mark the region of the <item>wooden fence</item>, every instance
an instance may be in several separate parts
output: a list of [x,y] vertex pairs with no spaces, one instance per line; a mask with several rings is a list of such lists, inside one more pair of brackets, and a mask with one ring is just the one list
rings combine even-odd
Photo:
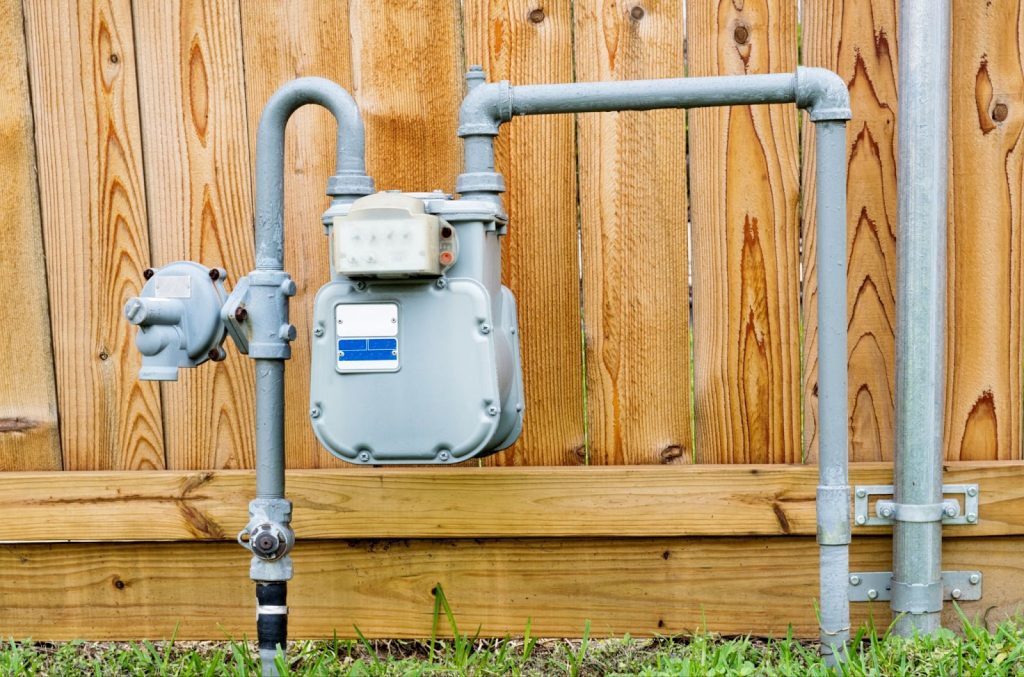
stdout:
[[[149,266],[190,258],[229,270],[229,285],[252,268],[253,141],[260,110],[276,87],[301,74],[332,78],[353,92],[367,123],[368,166],[380,189],[452,190],[461,162],[455,122],[468,63],[515,84],[792,71],[798,63],[835,68],[850,86],[854,116],[849,127],[849,426],[854,482],[888,483],[893,452],[897,63],[896,0],[805,0],[799,13],[796,0],[681,0],[0,0],[0,174],[6,233],[0,255],[0,502],[5,518],[0,540],[0,634],[40,639],[164,637],[219,637],[252,633],[252,598],[244,552],[230,541],[245,522],[253,465],[253,380],[250,362],[235,354],[162,385],[136,380],[139,358],[121,309]],[[294,636],[326,635],[422,636],[430,633],[433,586],[442,583],[460,621],[489,635],[519,632],[578,635],[589,618],[596,634],[673,634],[703,625],[724,632],[815,634],[816,555],[813,502],[816,447],[816,343],[812,131],[791,105],[521,118],[504,127],[497,146],[511,222],[504,248],[504,277],[519,299],[528,415],[520,442],[474,468],[353,469],[321,450],[306,421],[309,342],[296,340],[286,382],[289,484],[299,536],[292,596]],[[1024,0],[953,3],[946,438],[950,481],[981,483],[981,523],[947,529],[944,568],[984,570],[984,598],[963,608],[990,621],[1014,612],[1024,596],[1024,488],[1021,362],[1024,159]],[[304,109],[290,123],[286,158],[287,266],[300,287],[291,311],[301,337],[308,335],[312,295],[328,279],[327,248],[318,223],[333,158],[333,123],[323,111]],[[860,571],[889,569],[889,538],[875,528],[854,539],[853,566]]]

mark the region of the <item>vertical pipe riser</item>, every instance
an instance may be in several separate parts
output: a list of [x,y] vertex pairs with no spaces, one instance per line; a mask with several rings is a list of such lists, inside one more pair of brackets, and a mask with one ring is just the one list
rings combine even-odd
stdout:
[[819,484],[817,494],[818,541],[820,548],[820,636],[823,656],[833,665],[842,659],[849,637],[850,622],[848,593],[850,526],[850,490],[848,476],[846,253],[846,125],[844,121],[822,121],[815,124],[816,156],[816,214],[817,226],[816,263],[818,275],[818,330]]
[[[896,460],[894,476],[894,499],[897,504],[916,505],[942,503],[945,289],[950,7],[948,0],[900,0],[900,103],[898,117],[898,232],[896,366]],[[941,566],[941,522],[907,522],[896,519],[893,532],[893,610],[897,634],[930,633],[939,629],[942,603]]]

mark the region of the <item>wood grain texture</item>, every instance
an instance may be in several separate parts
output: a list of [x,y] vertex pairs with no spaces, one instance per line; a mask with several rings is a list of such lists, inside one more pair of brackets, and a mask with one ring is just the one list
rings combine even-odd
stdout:
[[[292,115],[286,136],[285,171],[285,268],[296,281],[297,293],[290,301],[290,319],[297,329],[298,339],[292,342],[292,356],[286,367],[286,395],[285,434],[288,446],[286,466],[298,468],[338,467],[346,465],[324,450],[315,438],[308,417],[311,322],[313,299],[319,288],[329,280],[328,243],[319,218],[330,202],[325,194],[327,178],[334,173],[336,124],[328,111],[308,105]],[[348,0],[246,0],[241,6],[247,116],[251,148],[255,148],[255,134],[263,107],[276,89],[295,77],[315,75],[331,79],[352,92],[352,70]]]
[[454,190],[455,179],[462,166],[462,144],[456,133],[463,90],[462,48],[458,0],[351,0],[351,43],[354,92],[366,124],[368,173],[373,176],[379,190],[392,189],[407,191]]
[[[825,0],[808,4],[805,11],[803,53],[807,65],[834,69],[849,85],[853,117],[847,125],[848,171],[847,189],[848,313],[848,388],[850,459],[854,461],[892,460],[894,451],[895,383],[896,212],[897,16],[896,0],[856,2],[849,0]],[[803,162],[804,368],[804,449],[807,460],[816,460],[818,452],[817,341],[817,295],[814,126],[805,116]]]
[[[140,100],[153,264],[160,266],[178,260],[192,260],[229,270],[229,285],[253,268],[253,203],[241,50],[241,30],[238,4],[198,0],[135,4],[134,14],[140,86]],[[180,370],[178,382],[162,384],[167,467],[177,469],[234,468],[254,467],[254,383],[252,365],[226,341],[229,359],[194,370]]]
[[951,187],[948,216],[946,395],[946,457],[952,459],[1008,459],[1021,457],[1022,387],[1021,377],[1022,267],[1022,189],[1024,182],[1022,135],[1024,128],[1024,63],[1022,59],[1022,4],[1018,0],[995,3],[954,3],[952,20],[951,91]]
[[[800,461],[800,377],[797,134],[797,114],[792,105],[698,109],[690,112],[690,163],[693,282],[696,459],[700,462],[764,463]],[[690,75],[792,72],[796,65],[796,5],[786,0],[721,1],[692,3],[687,21]]]
[[[580,217],[581,223],[589,460],[593,464],[689,463],[692,459],[690,415],[689,304],[687,243],[686,126],[684,110],[586,114],[578,117]],[[638,4],[634,2],[591,0],[574,4],[576,75],[580,81],[683,77],[683,3],[676,0]]]
[[[815,535],[816,467],[804,465],[699,465],[671,467],[445,468],[294,470],[288,473],[288,494],[295,506],[293,525],[301,539],[397,538],[749,536]],[[0,476],[0,510],[10,518],[0,541],[17,542],[103,540],[108,541],[231,541],[244,525],[253,482],[252,471],[221,471],[100,472],[65,475],[50,473],[5,473]],[[947,468],[946,483],[977,483],[980,487],[980,523],[969,528],[952,527],[945,530],[946,538],[1024,535],[1024,465],[1019,462],[954,463]],[[853,484],[892,484],[891,464],[864,463],[853,466]],[[857,536],[888,533],[888,527],[856,528]]]
[[159,392],[156,384],[137,380],[140,357],[133,343],[134,331],[122,317],[124,301],[140,291],[143,271],[150,263],[131,11],[128,0],[84,0],[76,4],[26,0],[24,7],[39,168],[39,178],[64,466],[65,470],[163,468],[165,461]]
[[[578,241],[575,126],[571,115],[518,118],[504,126],[496,142],[496,163],[506,182],[505,204],[510,216],[509,232],[503,243],[503,280],[517,296],[526,406],[523,435],[515,446],[486,460],[491,465],[578,465],[586,462],[583,393],[584,384],[580,313],[580,281]],[[514,85],[573,81],[572,14],[569,1],[555,2],[542,6],[528,0],[465,0],[464,7],[467,64],[481,64],[491,81],[507,79]]]
[[6,217],[3,247],[0,251],[0,288],[6,292],[0,306],[0,322],[6,329],[0,336],[0,372],[8,376],[0,381],[0,471],[19,470],[60,470],[62,466],[59,436],[40,211],[22,9],[20,0],[1,0],[0,5],[0,52],[3,56],[3,68],[0,73],[0,180],[5,189],[0,198],[0,210]]
[[[818,548],[813,538],[737,539],[693,539],[365,541],[300,542],[293,553],[297,577],[289,583],[290,637],[355,637],[354,626],[367,637],[429,638],[433,621],[433,588],[441,584],[461,628],[478,628],[481,636],[521,635],[528,623],[536,637],[580,636],[588,620],[592,636],[668,636],[704,629],[725,634],[784,635],[790,623],[796,638],[817,638],[815,603],[818,585]],[[0,545],[0,565],[9,574],[0,581],[0,634],[17,639],[50,640],[81,639],[234,639],[254,633],[252,586],[245,573],[246,554],[236,545],[226,544],[41,545]],[[958,539],[944,544],[943,564],[951,569],[983,569],[984,599],[959,605],[967,616],[990,626],[1016,613],[1024,599],[1024,566],[1019,556],[1024,538]],[[851,554],[853,570],[884,570],[890,566],[891,546],[887,538],[865,538]],[[891,617],[888,603],[852,605],[853,623],[861,624],[872,614],[883,627]],[[959,623],[955,607],[946,604],[943,621],[955,628]],[[444,622],[438,632],[451,632]]]

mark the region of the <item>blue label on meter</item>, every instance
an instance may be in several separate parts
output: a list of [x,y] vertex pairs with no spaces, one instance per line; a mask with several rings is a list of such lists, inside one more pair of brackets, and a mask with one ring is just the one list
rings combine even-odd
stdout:
[[398,343],[396,338],[360,338],[356,339],[338,339],[338,362],[393,361],[397,362],[398,358],[397,351]]

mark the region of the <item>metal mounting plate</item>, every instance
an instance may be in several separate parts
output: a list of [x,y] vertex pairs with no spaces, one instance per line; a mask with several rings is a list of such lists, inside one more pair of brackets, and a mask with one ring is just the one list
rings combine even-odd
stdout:
[[[854,521],[857,526],[893,525],[898,511],[906,513],[905,521],[934,521],[934,516],[929,519],[917,518],[917,513],[922,513],[930,506],[902,506],[895,503],[892,499],[876,501],[874,516],[869,511],[872,496],[882,496],[893,497],[894,485],[857,485],[854,494]],[[979,488],[977,484],[943,484],[943,494],[963,495],[963,507],[957,498],[946,498],[941,505],[942,517],[941,521],[945,525],[975,525],[979,519]]]
[[[850,602],[891,601],[891,590],[892,572],[856,572],[849,575],[848,598]],[[943,571],[942,575],[943,591],[943,599],[947,601],[974,601],[982,598],[982,575],[980,571]]]

